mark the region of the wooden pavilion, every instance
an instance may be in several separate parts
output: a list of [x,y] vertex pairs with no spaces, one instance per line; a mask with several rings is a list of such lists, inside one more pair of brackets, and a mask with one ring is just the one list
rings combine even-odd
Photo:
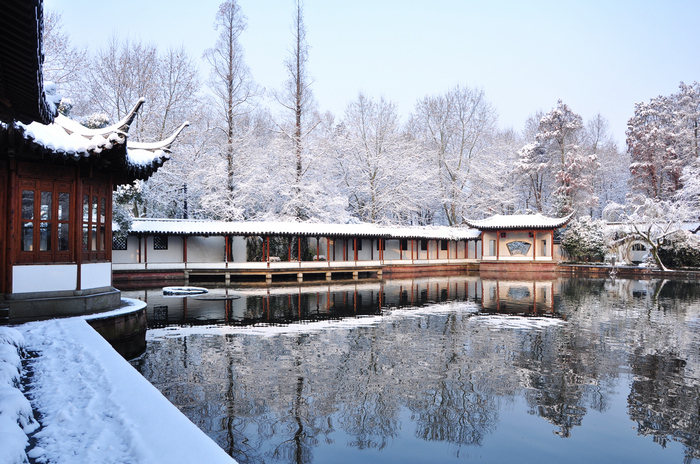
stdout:
[[42,5],[40,1],[2,0],[3,13],[0,17],[0,219],[0,317],[14,321],[95,312],[119,307],[121,294],[112,287],[111,251],[112,235],[112,192],[117,185],[130,183],[137,179],[148,179],[169,157],[169,148],[186,123],[167,139],[157,143],[140,144],[128,140],[128,129],[144,100],[139,101],[124,119],[104,129],[89,129],[56,112],[57,98],[49,98],[43,86],[42,65]]

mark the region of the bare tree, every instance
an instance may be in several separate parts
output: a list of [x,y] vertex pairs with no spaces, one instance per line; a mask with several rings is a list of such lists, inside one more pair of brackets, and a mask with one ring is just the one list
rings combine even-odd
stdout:
[[204,58],[208,61],[212,68],[208,84],[213,93],[213,105],[221,122],[215,126],[217,131],[224,137],[223,154],[226,161],[227,177],[227,187],[230,193],[236,188],[233,184],[235,175],[237,126],[240,117],[251,112],[254,107],[252,103],[257,91],[249,70],[244,61],[243,49],[239,41],[240,36],[247,27],[246,18],[242,13],[240,7],[235,0],[228,0],[220,5],[215,21],[215,28],[219,33],[215,46],[204,51]]
[[430,152],[433,162],[438,166],[441,192],[443,199],[442,209],[446,220],[449,225],[461,224],[468,197],[468,182],[472,159],[488,146],[488,140],[493,133],[497,117],[494,108],[486,99],[482,90],[456,86],[443,95],[426,97],[418,102],[414,113],[411,117],[411,129],[417,139],[421,140]]
[[45,79],[57,84],[61,93],[72,98],[77,98],[80,94],[80,89],[83,83],[83,76],[88,66],[88,52],[86,48],[79,48],[72,46],[69,36],[63,29],[61,13],[49,10],[44,17],[43,41],[44,53],[44,62],[43,67]]
[[421,201],[413,196],[419,192],[419,184],[423,183],[424,171],[418,167],[415,146],[402,134],[395,103],[382,98],[376,101],[360,93],[357,98],[347,106],[345,113],[344,132],[339,138],[338,142],[340,154],[337,164],[343,172],[343,180],[348,190],[349,204],[353,214],[363,221],[372,223],[393,222],[396,218],[410,216]]
[[[314,111],[315,103],[310,87],[312,82],[307,73],[308,51],[309,47],[306,40],[306,28],[303,17],[303,6],[301,0],[297,0],[295,4],[295,11],[292,24],[293,44],[290,57],[285,61],[287,77],[283,91],[274,94],[275,99],[292,115],[290,123],[276,124],[282,133],[292,141],[295,160],[295,195],[300,195],[304,173],[308,169],[309,161],[305,164],[305,141],[307,137],[321,122],[319,115]],[[303,220],[305,215],[301,208],[298,208],[297,217]]]

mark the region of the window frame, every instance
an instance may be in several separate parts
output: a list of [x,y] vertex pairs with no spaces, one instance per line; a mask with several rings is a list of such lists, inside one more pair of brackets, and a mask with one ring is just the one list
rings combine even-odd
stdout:
[[[17,241],[17,263],[66,263],[74,261],[74,234],[72,205],[74,198],[73,182],[41,178],[20,178],[17,199],[18,225]],[[26,192],[31,192],[31,216],[27,216]],[[30,236],[23,233],[31,227]],[[23,249],[28,242],[30,249]]]

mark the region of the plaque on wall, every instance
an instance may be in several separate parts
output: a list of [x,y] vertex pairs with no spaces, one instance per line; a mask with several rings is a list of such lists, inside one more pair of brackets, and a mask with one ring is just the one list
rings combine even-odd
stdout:
[[528,253],[531,246],[531,244],[527,242],[523,241],[513,241],[506,244],[511,255],[520,255],[527,256]]

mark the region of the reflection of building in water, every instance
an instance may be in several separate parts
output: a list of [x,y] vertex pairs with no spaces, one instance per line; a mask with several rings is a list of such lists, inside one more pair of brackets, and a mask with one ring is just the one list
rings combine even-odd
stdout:
[[538,314],[554,314],[554,294],[559,291],[558,284],[556,280],[529,281],[481,279],[482,306],[484,311],[491,312]]
[[[452,276],[450,277],[403,279],[369,282],[271,287],[239,288],[235,290],[228,288],[210,288],[207,295],[175,296],[164,296],[161,288],[141,290],[124,291],[126,297],[139,299],[148,303],[149,324],[153,327],[174,324],[199,324],[226,323],[240,325],[254,324],[259,322],[278,323],[339,318],[381,314],[383,309],[390,308],[416,307],[437,302],[458,301],[478,301],[481,297],[482,286],[477,276]],[[162,306],[167,306],[167,317],[163,318]]]

